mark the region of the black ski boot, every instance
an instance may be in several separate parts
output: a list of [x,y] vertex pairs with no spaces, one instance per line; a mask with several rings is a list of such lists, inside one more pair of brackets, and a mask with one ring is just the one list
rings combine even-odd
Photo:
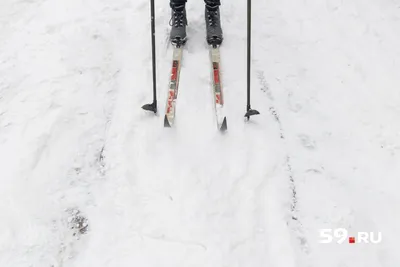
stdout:
[[206,32],[207,37],[206,37],[208,45],[219,45],[222,43],[223,39],[223,32],[222,32],[220,16],[220,11],[219,6],[213,6],[206,4],[205,10]]
[[181,5],[182,6],[178,6],[172,7],[172,9],[170,23],[171,29],[170,36],[170,40],[172,44],[178,45],[182,45],[186,43],[186,28],[187,22],[185,6]]

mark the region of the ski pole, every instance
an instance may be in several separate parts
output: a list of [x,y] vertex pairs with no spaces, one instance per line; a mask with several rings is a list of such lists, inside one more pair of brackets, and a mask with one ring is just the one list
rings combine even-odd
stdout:
[[152,111],[157,114],[157,100],[156,79],[156,58],[155,29],[155,7],[154,0],[150,0],[151,18],[151,28],[152,48],[152,64],[153,84],[153,103],[144,105],[141,107],[145,110]]
[[249,120],[251,116],[261,114],[256,110],[251,109],[251,94],[250,96],[251,90],[251,17],[252,13],[251,8],[251,0],[247,0],[247,104],[245,117]]

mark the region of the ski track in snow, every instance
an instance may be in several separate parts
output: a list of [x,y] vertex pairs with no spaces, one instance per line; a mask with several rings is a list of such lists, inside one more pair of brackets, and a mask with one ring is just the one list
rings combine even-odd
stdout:
[[[258,14],[268,29],[258,30],[259,45],[255,46],[256,54],[264,54],[269,56],[253,61],[259,70],[259,88],[266,93],[274,118],[279,110],[281,137],[283,130],[281,124],[285,126],[284,136],[288,144],[291,165],[296,188],[298,220],[307,239],[300,239],[304,251],[297,253],[300,266],[393,266],[399,264],[398,256],[391,253],[394,242],[393,236],[398,236],[398,231],[387,221],[399,221],[399,214],[395,207],[399,200],[393,189],[398,173],[395,136],[399,125],[391,119],[397,112],[392,106],[399,100],[399,93],[395,86],[399,81],[395,71],[398,67],[396,61],[387,56],[389,52],[398,55],[400,50],[393,45],[399,42],[390,31],[398,24],[396,18],[400,13],[390,10],[390,1],[382,3],[354,1],[344,3],[329,1],[312,4],[303,2],[295,4],[288,10],[285,1],[281,6],[277,3],[266,5]],[[382,231],[383,241],[380,245],[318,244],[318,228],[347,228],[351,235],[358,231]],[[297,236],[299,228],[295,227],[292,232]],[[274,53],[279,49],[282,53]]]
[[[395,252],[400,216],[397,192],[399,165],[399,71],[398,57],[400,53],[398,34],[400,12],[395,1],[277,1],[253,1],[253,52],[252,107],[262,112],[248,122],[244,122],[246,83],[246,32],[245,1],[224,2],[221,9],[225,40],[221,49],[222,77],[229,131],[222,136],[216,129],[212,101],[209,53],[205,41],[203,1],[189,1],[187,8],[189,23],[187,44],[184,50],[178,99],[176,127],[166,130],[162,126],[172,52],[168,43],[170,11],[167,1],[156,0],[157,56],[159,115],[145,113],[139,107],[151,99],[151,70],[149,1],[73,0],[60,3],[47,0],[19,1],[4,0],[0,4],[0,105],[0,158],[1,165],[0,209],[1,215],[0,266],[76,267],[81,266],[279,266],[292,267],[399,266],[400,258]],[[357,231],[383,232],[382,244],[319,244],[318,230],[322,228],[347,228],[352,235]],[[77,225],[80,218],[89,225]]]

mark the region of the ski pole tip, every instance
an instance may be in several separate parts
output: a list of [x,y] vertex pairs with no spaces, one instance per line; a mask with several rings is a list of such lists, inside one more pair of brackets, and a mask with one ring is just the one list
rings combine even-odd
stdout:
[[253,109],[249,109],[246,113],[244,117],[245,117],[249,120],[251,116],[258,115],[260,114],[259,111]]
[[147,111],[151,111],[155,113],[157,113],[157,106],[156,102],[154,102],[150,104],[146,104],[142,106],[142,110],[143,109]]

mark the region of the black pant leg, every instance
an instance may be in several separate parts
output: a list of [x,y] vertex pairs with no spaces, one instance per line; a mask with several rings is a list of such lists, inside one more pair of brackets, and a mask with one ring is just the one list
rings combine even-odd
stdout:
[[170,7],[174,9],[177,8],[184,7],[187,1],[188,0],[170,0]]
[[221,5],[220,0],[204,0],[204,1],[207,6],[216,7]]
[[[170,0],[170,4],[171,8],[180,7],[185,5],[187,1],[188,0]],[[220,0],[204,0],[205,4],[208,6],[214,7],[219,6],[221,5]]]

